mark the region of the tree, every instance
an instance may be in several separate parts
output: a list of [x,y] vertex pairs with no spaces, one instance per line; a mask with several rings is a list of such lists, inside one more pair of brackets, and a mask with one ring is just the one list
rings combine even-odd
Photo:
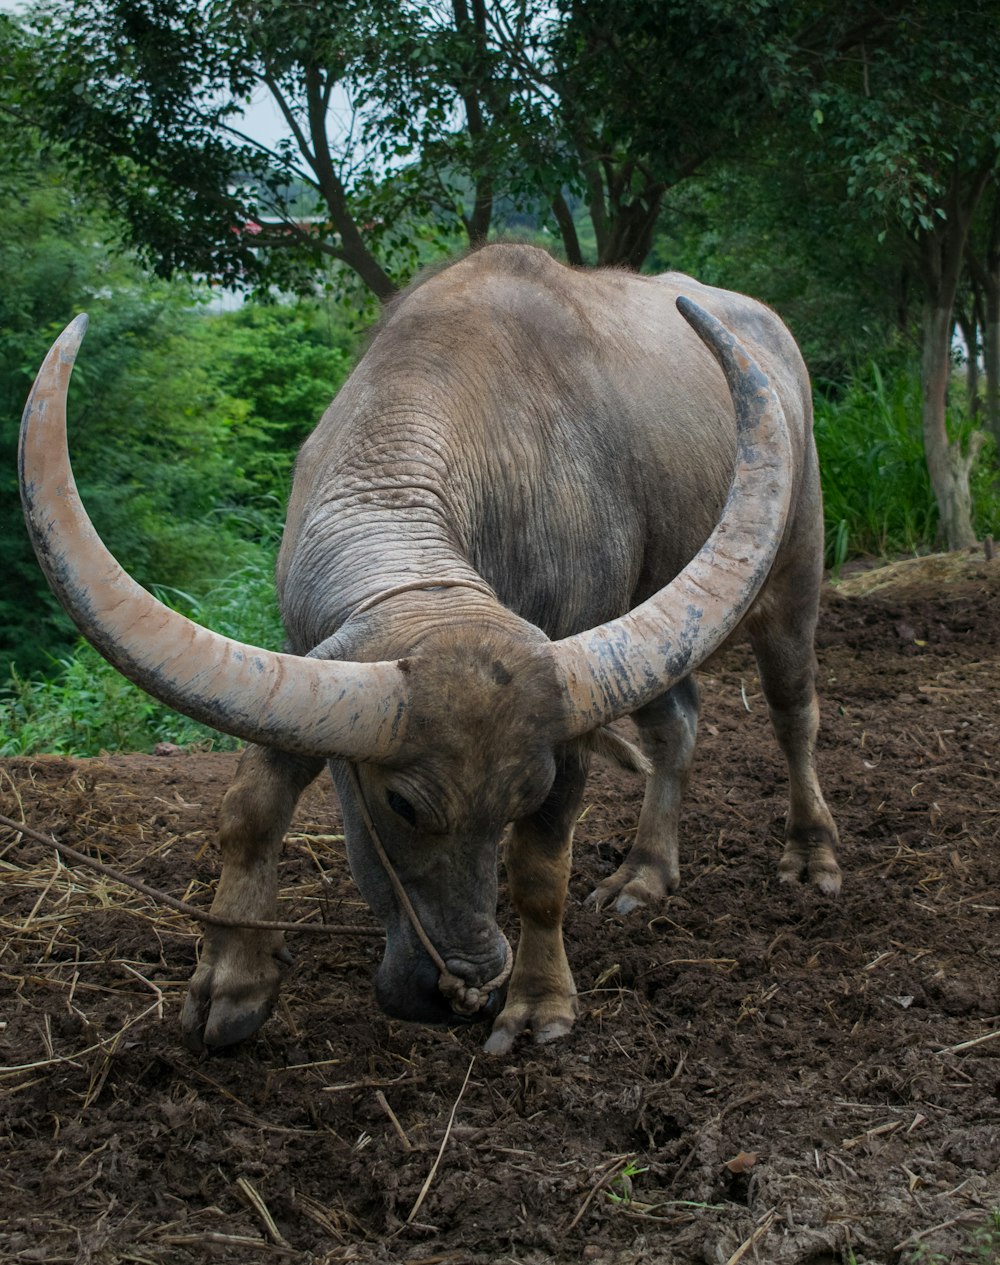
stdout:
[[197,295],[190,286],[153,281],[117,242],[112,223],[99,205],[75,192],[60,153],[26,125],[17,62],[31,59],[30,41],[18,24],[0,15],[0,119],[12,125],[0,129],[0,203],[5,231],[0,239],[0,508],[5,582],[0,598],[0,681],[14,659],[22,673],[46,670],[52,653],[65,653],[76,635],[52,597],[24,532],[16,469],[18,421],[37,368],[54,337],[80,309],[90,310],[93,321],[70,388],[74,462],[89,510],[125,565],[145,583],[174,586],[197,593],[219,568],[236,566],[256,550],[258,537],[273,535],[268,519],[277,522],[294,453],[347,373],[354,339],[328,323],[316,304],[254,309],[210,317],[197,311]]
[[546,44],[550,65],[547,81],[557,96],[556,116],[565,148],[574,155],[574,174],[594,230],[597,263],[641,267],[649,252],[665,195],[712,159],[736,151],[771,106],[766,74],[773,67],[776,45],[787,33],[780,7],[770,3],[736,4],[706,0],[614,0],[560,0],[561,21]]
[[[180,270],[247,287],[306,287],[325,261],[345,265],[376,296],[387,299],[434,248],[487,240],[498,199],[537,211],[557,229],[570,262],[582,264],[587,254],[572,204],[580,199],[591,222],[595,262],[640,267],[648,254],[664,193],[713,157],[739,147],[755,123],[770,109],[788,58],[802,45],[811,55],[839,30],[828,15],[819,22],[776,0],[563,0],[555,7],[536,0],[452,0],[448,5],[400,4],[382,0],[331,0],[309,5],[273,0],[45,0],[33,19],[42,44],[31,107],[47,134],[65,143],[75,162],[121,217],[129,235],[164,276]],[[268,92],[288,126],[287,138],[269,151],[241,132],[239,120],[249,96]]]
[[[395,115],[421,120],[412,137],[421,170],[434,173],[446,200],[449,174],[462,170],[470,184],[484,180],[494,201],[502,195],[522,207],[532,207],[559,233],[568,262],[641,267],[647,259],[665,195],[712,160],[736,155],[775,106],[775,86],[783,79],[787,60],[807,39],[811,54],[838,35],[832,3],[819,21],[809,9],[809,33],[803,33],[803,14],[776,0],[561,0],[557,5],[473,2],[470,8],[455,0],[453,20],[425,7],[419,41],[424,54],[386,62],[374,89]],[[460,84],[467,119],[476,119],[475,142],[462,147],[431,108],[442,83]],[[453,35],[467,29],[471,34],[463,62]],[[591,224],[583,229],[573,204],[580,206]]]
[[801,162],[793,150],[794,135],[772,132],[745,146],[742,160],[711,163],[704,171],[667,192],[649,264],[654,271],[681,270],[711,284],[750,293],[776,308],[795,334],[818,390],[838,395],[860,367],[873,357],[890,370],[910,353],[906,332],[911,278],[892,253],[879,244],[872,233],[845,232],[842,216],[835,214],[843,202],[842,182],[823,166]]
[[[982,331],[986,385],[985,423],[996,443],[997,458],[1000,462],[1000,172],[994,170],[991,174],[988,192],[980,213],[971,230],[966,243],[966,258],[971,281],[971,308],[976,320],[969,322],[972,333],[977,328]],[[972,361],[975,364],[976,346],[966,333]]]
[[[287,4],[272,0],[216,0],[206,5],[193,0],[71,0],[40,6],[33,15],[40,46],[31,108],[47,134],[64,144],[75,165],[123,219],[130,241],[142,249],[162,276],[178,271],[202,274],[226,284],[302,286],[326,259],[345,263],[380,298],[393,293],[394,285],[363,232],[347,198],[349,174],[329,143],[328,126],[334,93],[379,35],[378,6],[359,3]],[[267,88],[288,123],[290,137],[271,152],[240,131],[240,119],[249,97],[260,85]],[[390,227],[376,234],[393,241]]]
[[[510,156],[510,128],[520,127],[509,66],[490,38],[481,0],[432,8],[374,0],[333,0],[307,5],[271,0],[50,0],[33,11],[40,44],[32,97],[33,116],[48,135],[65,144],[80,174],[99,190],[122,219],[130,242],[142,250],[161,276],[185,271],[244,288],[308,289],[326,263],[342,264],[376,297],[387,300],[430,252],[486,239],[492,219],[495,183],[519,169]],[[263,91],[273,100],[287,127],[286,137],[269,149],[240,130],[247,101]]]
[[937,0],[903,5],[874,38],[865,33],[833,63],[823,67],[809,96],[813,119],[812,147],[822,147],[828,162],[846,165],[848,198],[910,262],[922,288],[921,347],[925,454],[948,548],[962,548],[973,542],[969,477],[981,440],[977,433],[966,448],[948,437],[945,416],[954,310],[970,223],[1000,157],[1000,34],[993,5],[978,3],[956,6]]

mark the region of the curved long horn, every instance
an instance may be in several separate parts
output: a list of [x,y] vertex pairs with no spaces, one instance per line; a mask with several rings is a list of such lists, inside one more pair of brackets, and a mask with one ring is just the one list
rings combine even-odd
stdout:
[[737,339],[716,318],[682,295],[676,305],[717,359],[724,372],[735,406],[737,425],[737,458],[733,481],[720,521],[698,553],[671,583],[629,613],[603,625],[554,643],[551,649],[569,706],[567,736],[576,736],[640,708],[698,667],[730,634],[747,611],[767,577],[783,533],[790,502],[792,478],[791,445],[783,410],[767,379]]
[[241,643],[210,631],[163,605],[131,579],[104,546],[80,501],[69,460],[66,436],[66,394],[73,366],[88,323],[83,314],[67,327],[45,358],[24,411],[20,435],[19,472],[26,523],[37,557],[54,591],[87,640],[122,673],[153,696],[185,714],[236,737],[299,754],[367,760],[384,756],[398,745],[405,721],[406,693],[403,674],[395,662],[365,663],[326,661],[276,653]]

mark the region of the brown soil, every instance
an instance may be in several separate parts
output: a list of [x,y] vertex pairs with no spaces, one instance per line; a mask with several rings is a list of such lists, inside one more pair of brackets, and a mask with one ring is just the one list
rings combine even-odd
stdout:
[[[582,1006],[576,1031],[551,1047],[520,1046],[506,1061],[481,1055],[482,1029],[438,1030],[395,1023],[377,1012],[370,983],[378,937],[294,936],[295,962],[278,1011],[258,1038],[230,1055],[197,1059],[178,1044],[178,1009],[199,945],[193,923],[105,878],[57,863],[53,850],[0,832],[3,953],[0,964],[0,1261],[199,1265],[203,1262],[638,1262],[795,1265],[1000,1260],[1000,1235],[986,1243],[1000,1199],[1000,765],[997,712],[1000,563],[967,560],[947,571],[906,569],[888,587],[827,593],[819,643],[824,716],[820,771],[843,837],[844,892],[835,900],[777,883],[786,783],[748,651],[732,648],[703,679],[703,733],[685,813],[682,892],[659,909],[620,918],[585,910],[582,898],[616,865],[634,830],[641,787],[624,773],[596,768],[580,827],[566,933]],[[234,757],[182,754],[0,763],[0,811],[75,844],[170,892],[205,905],[217,866],[212,821]],[[346,871],[333,792],[318,783],[304,798],[282,862],[283,917],[371,925]]]

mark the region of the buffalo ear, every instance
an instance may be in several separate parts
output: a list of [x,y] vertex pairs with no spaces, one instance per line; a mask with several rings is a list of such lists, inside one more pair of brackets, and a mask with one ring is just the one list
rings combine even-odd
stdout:
[[584,737],[584,745],[596,755],[625,770],[648,777],[652,772],[652,764],[648,759],[634,744],[623,738],[607,726],[602,726]]

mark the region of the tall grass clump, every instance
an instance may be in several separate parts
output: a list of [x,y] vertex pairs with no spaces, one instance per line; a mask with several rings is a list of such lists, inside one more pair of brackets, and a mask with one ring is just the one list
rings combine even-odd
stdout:
[[[172,711],[133,686],[81,639],[68,656],[54,662],[51,674],[42,679],[22,678],[15,671],[0,692],[0,756],[44,753],[89,757],[105,751],[151,751],[159,741],[187,745],[202,744],[221,751],[235,749],[237,741]],[[245,546],[245,562],[197,599],[173,590],[158,590],[160,599],[214,630],[253,644],[280,650],[283,638],[274,592],[273,571],[275,550],[273,542]]]
[[816,399],[815,430],[823,488],[826,529],[827,565],[836,568],[849,556],[870,555],[884,557],[929,549],[937,528],[938,516],[924,456],[921,429],[921,397],[919,375],[903,371],[887,382],[877,365],[872,362],[852,380],[846,392],[836,401]]
[[[922,400],[919,370],[903,368],[888,381],[875,363],[871,363],[854,378],[845,392],[835,400],[816,397],[815,428],[824,497],[827,565],[835,570],[849,557],[867,556],[881,558],[928,552],[941,545],[938,539],[938,512],[927,469],[922,440]],[[980,533],[995,532],[1000,521],[1000,499],[996,485],[992,449],[988,444],[974,471],[972,482],[974,524]],[[966,442],[973,424],[961,409],[951,406],[948,411],[948,427],[951,438]]]

